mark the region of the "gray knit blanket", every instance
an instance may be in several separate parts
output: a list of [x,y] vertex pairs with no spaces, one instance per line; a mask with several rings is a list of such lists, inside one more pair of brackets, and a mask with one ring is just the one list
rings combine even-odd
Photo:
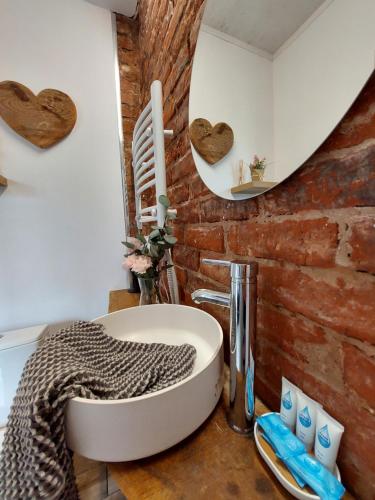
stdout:
[[76,322],[71,326],[45,338],[25,366],[9,416],[0,459],[0,498],[6,500],[60,499],[74,500],[79,498],[76,486],[71,452],[66,445],[64,431],[64,410],[69,399],[77,396],[94,399],[117,399],[134,397],[163,389],[187,377],[192,371],[196,354],[195,348],[190,345],[172,346],[154,343],[148,344],[117,340],[105,334],[103,325],[89,322]]

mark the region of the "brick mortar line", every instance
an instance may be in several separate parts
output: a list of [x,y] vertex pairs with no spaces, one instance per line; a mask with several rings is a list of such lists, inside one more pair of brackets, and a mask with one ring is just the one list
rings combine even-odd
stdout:
[[310,368],[309,362],[302,361],[294,357],[286,351],[281,349],[276,345],[272,342],[266,338],[262,338],[262,342],[271,347],[277,354],[282,356],[288,360],[291,364],[296,366],[299,370],[311,376],[331,389],[335,392],[337,392],[344,397],[346,395],[345,386],[345,381],[341,387],[336,384],[332,385],[328,384],[326,379],[318,374],[315,370]]
[[[314,265],[309,265],[305,263],[301,264],[296,264],[284,257],[279,259],[275,258],[260,257],[252,256],[251,259],[261,262],[268,262],[281,263],[288,265],[294,266],[302,271],[306,268],[306,271],[311,269],[315,270],[328,271],[349,275],[350,272],[353,277],[360,279],[367,276],[375,279],[375,273],[365,270],[360,270],[356,269],[355,263],[350,260],[346,255],[348,242],[351,233],[350,228],[344,229],[345,221],[334,221],[338,226],[338,237],[335,252],[335,259],[329,267],[321,267]],[[193,246],[184,241],[179,244],[182,246],[196,251],[213,252],[224,256],[228,259],[234,258],[237,259],[243,259],[250,256],[241,254],[237,254],[229,249],[228,242],[228,229],[234,225],[230,223],[230,227],[224,227],[224,223],[215,223],[203,225],[199,223],[194,224],[186,224],[190,227],[195,228],[207,227],[213,229],[217,226],[223,227],[224,231],[223,237],[224,239],[224,252],[219,252],[214,250]],[[185,232],[189,229],[184,229],[184,239],[185,237]],[[235,225],[240,225],[240,222]]]
[[279,312],[286,317],[291,318],[295,317],[301,320],[308,325],[321,328],[328,337],[331,337],[340,344],[344,343],[348,343],[357,348],[371,360],[375,361],[375,346],[367,341],[358,339],[341,334],[327,326],[320,324],[298,312],[291,311],[283,305],[274,304],[260,297],[259,303],[267,306],[274,310]]
[[[335,278],[349,277],[355,281],[354,285],[364,280],[370,284],[375,284],[375,276],[371,273],[364,271],[358,271],[349,268],[334,266],[329,268],[296,264],[285,260],[269,259],[261,257],[253,257],[251,258],[261,264],[263,264],[280,269],[285,269],[289,271],[299,271],[313,279],[319,278],[319,280],[332,285],[332,279]],[[228,252],[225,256],[229,259],[234,258],[244,258],[244,256]],[[326,279],[327,274],[329,274],[331,279]]]
[[287,359],[291,364],[296,366],[301,371],[311,376],[334,392],[336,392],[345,398],[349,399],[350,403],[356,402],[360,402],[360,407],[374,418],[374,412],[369,403],[352,388],[343,380],[343,386],[333,385],[323,378],[317,376],[317,372],[309,369],[309,363],[305,363],[295,358],[287,352],[279,348],[267,339],[263,337],[262,341],[272,348],[279,355]]
[[[358,348],[372,360],[375,355],[375,345],[373,345],[367,341],[356,339],[345,333],[340,333],[327,326],[317,322],[297,312],[291,311],[287,308],[285,306],[271,303],[265,300],[261,297],[257,297],[260,303],[264,303],[273,307],[282,309],[282,311],[287,311],[288,315],[294,316],[304,321],[308,324],[311,324],[322,328],[324,332],[335,339],[336,339],[341,345],[344,341]],[[200,269],[197,271],[190,270],[186,268],[181,268],[187,271],[188,275],[187,284],[189,284],[189,275],[192,274],[203,281],[207,282],[211,285],[220,289],[229,289],[230,284],[227,286],[211,277],[208,276],[202,273]]]
[[[369,206],[365,206],[361,207],[357,207],[330,209],[314,210],[307,210],[302,212],[287,214],[269,215],[248,213],[248,219],[240,220],[233,219],[227,220],[222,220],[210,222],[205,221],[201,222],[183,223],[188,226],[208,227],[222,224],[239,225],[250,222],[257,222],[266,224],[279,223],[291,221],[301,221],[316,220],[326,218],[331,222],[345,221],[351,217],[375,217],[375,207]],[[176,205],[176,209],[183,208],[191,202],[190,200]],[[178,211],[176,221],[178,222]]]
[[[308,324],[314,325],[323,329],[324,333],[328,334],[328,336],[331,336],[341,344],[346,342],[356,347],[368,357],[373,360],[375,356],[375,345],[373,345],[369,342],[362,340],[356,339],[346,333],[340,333],[327,326],[317,322],[297,312],[291,311],[283,305],[274,304],[264,300],[262,297],[258,297],[259,301],[275,308],[279,308],[283,311],[287,312],[286,316],[289,315],[294,316],[304,321]],[[190,274],[220,290],[226,289],[228,291],[230,284],[227,286],[204,274],[200,270],[195,271],[180,267],[188,272],[187,281],[187,285],[190,285]]]
[[353,146],[342,148],[334,149],[327,152],[320,153],[316,153],[313,159],[309,159],[296,170],[296,171],[301,168],[306,167],[306,168],[318,165],[329,160],[333,160],[348,159],[352,156],[365,150],[370,148],[375,145],[375,138],[368,138],[360,143]]

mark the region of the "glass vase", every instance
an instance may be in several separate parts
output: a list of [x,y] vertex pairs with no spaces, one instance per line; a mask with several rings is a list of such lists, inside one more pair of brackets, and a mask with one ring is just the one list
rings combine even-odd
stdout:
[[159,286],[157,281],[151,278],[144,278],[138,277],[138,279],[140,290],[140,298],[139,305],[143,305],[158,304],[162,303],[159,290]]

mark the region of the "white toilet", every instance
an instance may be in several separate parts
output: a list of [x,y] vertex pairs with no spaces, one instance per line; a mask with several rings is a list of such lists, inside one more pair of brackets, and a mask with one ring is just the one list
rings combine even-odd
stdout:
[[0,333],[0,450],[1,448],[7,419],[12,401],[17,389],[24,365],[29,357],[36,350],[38,339],[48,330],[48,325],[40,325],[32,327]]

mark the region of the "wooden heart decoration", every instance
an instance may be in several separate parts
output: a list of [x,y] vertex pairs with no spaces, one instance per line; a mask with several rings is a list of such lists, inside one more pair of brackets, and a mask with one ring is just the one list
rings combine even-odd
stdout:
[[11,128],[20,135],[33,144],[41,148],[47,148],[57,143],[69,134],[72,130],[75,124],[77,116],[76,108],[74,103],[68,95],[60,91],[53,89],[46,89],[41,91],[38,95],[34,95],[30,89],[19,83],[12,81],[4,81],[0,83],[0,115],[7,124]]
[[193,121],[190,126],[190,138],[194,147],[203,159],[212,165],[216,163],[226,156],[233,146],[234,138],[233,130],[231,128],[228,124],[222,122],[218,123],[213,127],[209,121],[202,118],[200,118]]

